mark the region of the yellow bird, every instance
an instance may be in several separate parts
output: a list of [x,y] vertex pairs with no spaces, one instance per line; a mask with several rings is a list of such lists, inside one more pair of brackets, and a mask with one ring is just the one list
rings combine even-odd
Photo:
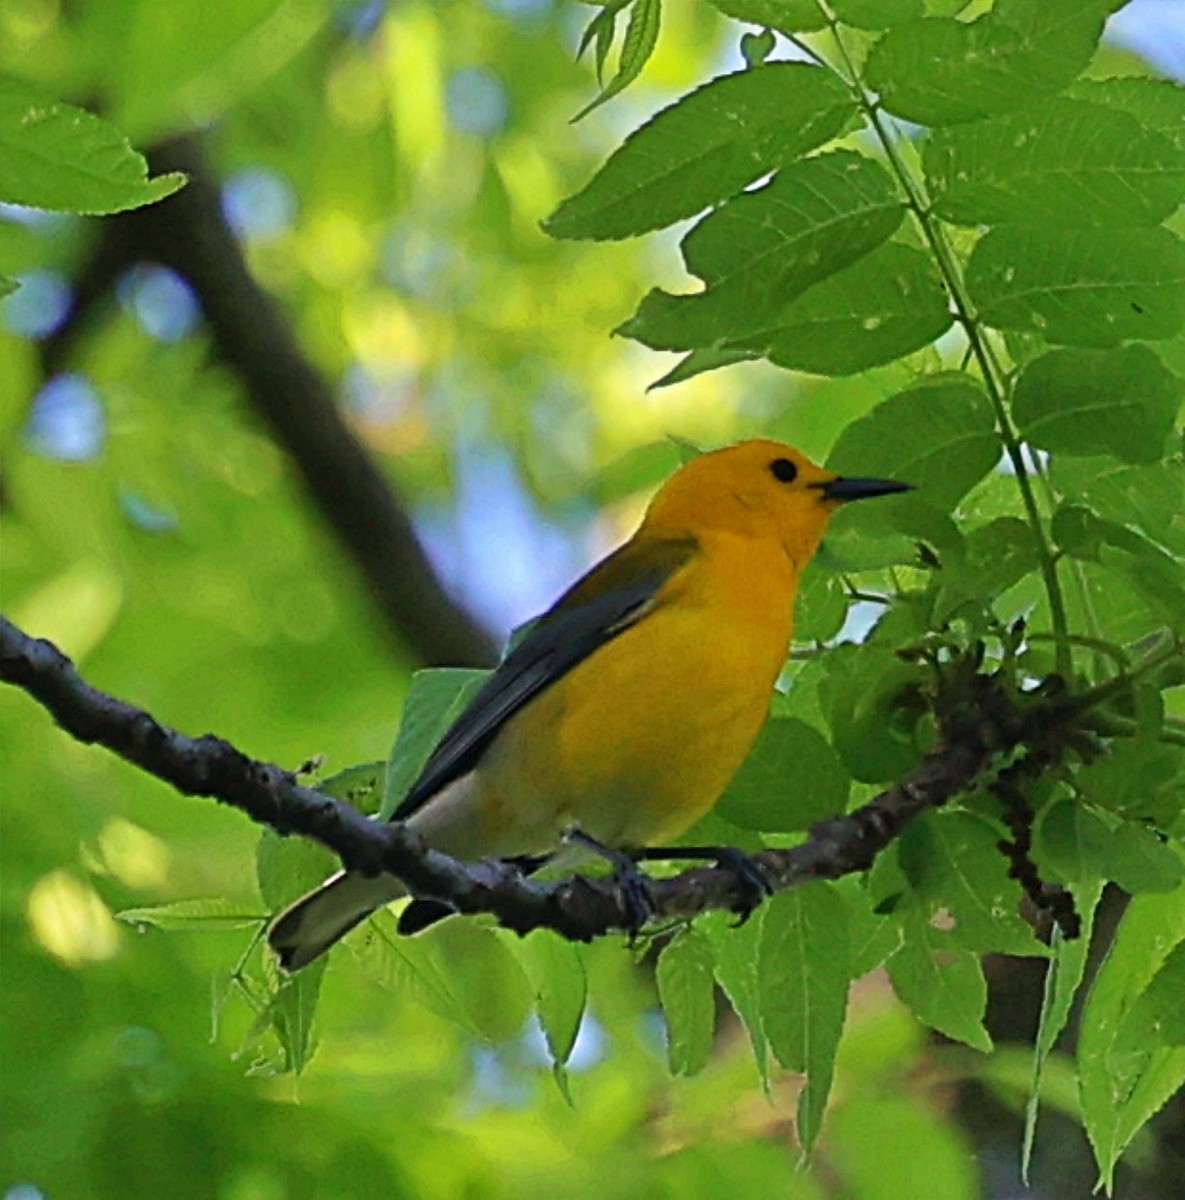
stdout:
[[[437,746],[392,819],[408,821],[433,847],[463,859],[549,855],[572,835],[608,850],[642,849],[675,839],[711,809],[755,740],[766,718],[775,681],[788,656],[796,591],[801,572],[818,547],[831,513],[842,502],[906,490],[908,485],[887,480],[837,477],[785,444],[754,439],[700,456],[680,468],[657,493],[633,537],[583,576],[544,614],[495,670]],[[370,913],[407,893],[396,877],[340,872],[279,915],[268,939],[284,968],[294,971],[315,959]],[[450,910],[426,899],[412,925],[420,927]]]

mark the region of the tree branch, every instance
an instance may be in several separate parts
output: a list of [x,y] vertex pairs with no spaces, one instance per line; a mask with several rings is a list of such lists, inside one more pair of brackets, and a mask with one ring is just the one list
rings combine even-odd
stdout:
[[[503,925],[521,933],[544,926],[572,940],[587,940],[631,925],[631,904],[616,881],[578,876],[547,883],[524,878],[515,866],[499,861],[464,863],[426,847],[419,835],[403,823],[377,823],[350,806],[298,783],[292,772],[252,759],[214,734],[192,738],[161,724],[147,712],[95,689],[80,677],[71,662],[49,641],[34,639],[0,616],[0,679],[20,687],[45,707],[65,731],[82,742],[102,745],[187,795],[209,796],[239,809],[280,833],[309,836],[335,852],[347,868],[372,875],[386,870],[400,877],[414,894],[444,899],[463,913],[491,912]],[[953,719],[943,742],[906,778],[854,812],[817,823],[805,843],[791,849],[767,850],[753,856],[776,891],[864,870],[918,812],[939,806],[974,782],[998,751],[1017,744],[1033,726],[1033,712],[1021,717],[991,676],[975,675],[978,696]],[[710,909],[736,909],[744,903],[743,886],[728,868],[700,867],[652,883],[657,918],[688,917]]]

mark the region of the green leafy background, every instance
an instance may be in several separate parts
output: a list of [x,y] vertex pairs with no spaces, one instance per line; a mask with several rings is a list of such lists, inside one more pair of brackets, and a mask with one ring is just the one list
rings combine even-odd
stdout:
[[[324,789],[371,812],[392,810],[478,673],[423,670],[397,647],[199,318],[163,337],[132,274],[55,365],[47,351],[109,215],[163,200],[187,182],[149,170],[140,151],[198,128],[217,174],[279,204],[279,218],[242,235],[251,271],[278,298],[311,364],[338,388],[353,429],[398,486],[451,591],[503,636],[624,535],[681,450],[756,434],[787,438],[838,471],[909,479],[917,492],[838,517],[800,592],[795,651],[754,754],[692,839],[779,846],[908,772],[931,743],[923,666],[896,653],[927,638],[986,645],[1024,684],[1057,671],[1080,689],[1106,681],[1166,632],[1185,634],[1185,247],[1185,92],[1100,37],[1119,0],[738,0],[540,4],[240,0],[234,5],[0,2],[0,202],[0,228],[3,604],[7,616],[60,644],[97,684],[191,733],[213,729],[260,758],[312,767]],[[0,691],[3,1095],[0,1192],[7,1200],[66,1197],[622,1196],[973,1197],[1015,1194],[1022,1150],[1040,1194],[1084,1197],[1099,1177],[1123,1197],[1179,1196],[1185,988],[1185,699],[1172,671],[1144,679],[1109,726],[1110,752],[1043,780],[1034,795],[1034,856],[1046,882],[1065,885],[1100,942],[1037,939],[996,844],[1005,832],[992,797],[976,794],[914,823],[865,876],[777,896],[740,927],[719,913],[633,948],[614,938],[586,947],[456,919],[407,940],[383,912],[324,962],[284,982],[259,947],[265,916],[333,869],[326,851],[254,829],[228,809],[179,797],[106,754],[71,743],[22,695]],[[42,385],[65,370],[93,396],[81,451],[55,423]]]

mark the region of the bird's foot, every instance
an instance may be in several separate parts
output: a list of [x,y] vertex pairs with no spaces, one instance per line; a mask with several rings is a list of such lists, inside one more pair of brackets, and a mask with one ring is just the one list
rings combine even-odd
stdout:
[[774,894],[774,889],[766,873],[755,859],[735,847],[722,846],[717,848],[716,862],[718,866],[732,872],[736,881],[739,895],[732,909],[738,918],[734,925],[742,925],[748,920],[754,910],[766,899]]
[[738,897],[731,910],[738,915],[737,925],[744,924],[755,909],[775,891],[759,862],[744,852],[732,846],[695,846],[689,847],[648,847],[636,852],[633,857],[638,860],[660,861],[679,860],[705,860],[731,872],[736,882]]
[[632,942],[636,939],[645,925],[655,914],[657,908],[650,880],[637,868],[635,852],[614,849],[600,842],[574,825],[565,832],[564,840],[596,855],[611,865],[613,882],[620,888],[626,911],[626,929]]

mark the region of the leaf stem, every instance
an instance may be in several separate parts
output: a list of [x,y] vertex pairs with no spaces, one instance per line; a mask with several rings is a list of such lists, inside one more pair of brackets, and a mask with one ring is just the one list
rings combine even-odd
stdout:
[[866,89],[841,34],[838,20],[826,0],[815,1],[826,20],[847,73],[844,77],[883,148],[888,161],[901,186],[908,206],[933,254],[951,296],[957,318],[967,336],[970,350],[980,369],[996,417],[1000,438],[1015,474],[1026,514],[1034,534],[1041,571],[1049,603],[1058,673],[1068,679],[1072,670],[1071,645],[1068,635],[1068,619],[1055,556],[1043,523],[1019,437],[1008,412],[1001,367],[995,362],[966,291],[961,272],[931,212],[929,202],[918,180],[909,171],[877,104]]
[[[1118,664],[1121,670],[1130,668],[1130,658],[1123,649],[1098,636],[1073,634],[1066,634],[1064,639],[1071,644],[1092,650],[1100,657],[1105,657]],[[1027,635],[1028,640],[1033,642],[1050,641],[1057,643],[1059,636],[1053,633],[1032,632]]]
[[[1102,627],[1088,588],[1083,563],[1072,559],[1068,564],[1071,583],[1090,634],[1097,638],[1102,637]],[[1034,473],[1044,495],[1047,509],[1050,513],[1056,512],[1060,499],[1050,477],[1047,463],[1043,463],[1040,458],[1034,458]],[[1095,675],[1102,675],[1104,668],[1103,660],[1095,654]],[[1071,634],[1071,642],[1076,641]]]
[[[1137,737],[1142,732],[1135,719],[1108,712],[1105,729],[1097,730],[1107,737]],[[1165,723],[1155,735],[1155,741],[1165,745],[1185,747],[1185,731]]]
[[1175,659],[1185,659],[1185,649],[1178,635],[1167,629],[1159,639],[1160,643],[1128,670],[1117,675],[1074,697],[1074,704],[1082,711],[1096,707],[1126,690],[1139,678],[1170,663]]

